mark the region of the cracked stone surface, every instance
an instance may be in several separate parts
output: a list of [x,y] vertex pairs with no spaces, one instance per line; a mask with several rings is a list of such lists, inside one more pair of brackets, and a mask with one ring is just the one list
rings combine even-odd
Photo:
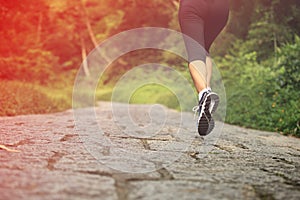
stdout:
[[[281,135],[276,133],[253,130],[225,124],[221,135],[210,144],[210,148],[204,149],[206,142],[212,138],[197,137],[192,114],[188,113],[182,114],[156,105],[155,109],[149,105],[131,105],[117,104],[118,116],[112,110],[110,103],[100,102],[95,111],[97,118],[97,122],[93,122],[89,117],[84,115],[89,109],[84,109],[80,111],[85,120],[80,123],[82,126],[78,128],[75,124],[73,111],[42,115],[32,115],[0,118],[0,144],[20,152],[10,152],[0,148],[0,199],[8,200],[26,199],[30,200],[51,199],[141,199],[257,199],[300,199],[300,139]],[[97,132],[90,131],[90,126],[100,126],[102,131],[101,137],[97,138]],[[131,114],[132,118],[126,118],[126,112]],[[125,170],[136,170],[135,173],[129,173]],[[96,146],[87,146],[85,139],[91,144]],[[123,170],[111,169],[111,165]],[[164,109],[164,114],[159,114],[160,109]],[[146,172],[140,172],[141,167],[145,168]]]

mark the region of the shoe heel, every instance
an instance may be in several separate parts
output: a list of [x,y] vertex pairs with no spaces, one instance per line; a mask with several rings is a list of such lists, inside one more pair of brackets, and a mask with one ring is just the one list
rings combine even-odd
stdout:
[[212,114],[217,110],[220,100],[219,96],[215,93],[211,93],[210,96],[212,100],[213,104],[212,108],[211,109],[211,114]]

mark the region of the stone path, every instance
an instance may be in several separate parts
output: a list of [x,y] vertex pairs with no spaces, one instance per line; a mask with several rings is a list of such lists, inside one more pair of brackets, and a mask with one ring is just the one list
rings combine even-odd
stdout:
[[[0,147],[0,200],[7,200],[24,199],[28,200],[53,199],[103,199],[221,199],[300,199],[300,140],[296,138],[283,136],[276,133],[265,132],[247,129],[229,125],[224,125],[222,134],[213,133],[211,137],[205,138],[198,137],[190,130],[195,128],[192,114],[185,113],[181,115],[174,111],[158,106],[154,107],[143,105],[138,106],[132,105],[128,108],[122,104],[116,105],[117,117],[112,110],[108,103],[101,102],[96,110],[97,124],[102,129],[99,133],[94,132],[88,128],[94,126],[95,122],[89,120],[90,115],[86,116],[87,110],[81,110],[80,114],[86,121],[78,123],[80,127],[75,126],[73,111],[44,115],[34,115],[0,118],[0,144],[18,152],[11,152]],[[126,112],[132,114],[131,123],[126,118]],[[159,109],[165,109],[161,116]],[[218,124],[216,131],[220,128],[223,124]],[[150,110],[150,115],[144,113]],[[151,119],[153,115],[157,117]]]

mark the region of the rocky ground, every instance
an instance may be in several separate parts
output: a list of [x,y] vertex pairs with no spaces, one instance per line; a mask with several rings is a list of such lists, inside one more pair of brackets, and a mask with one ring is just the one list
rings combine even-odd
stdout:
[[[252,130],[217,122],[217,127],[211,135],[203,138],[196,136],[193,115],[189,113],[179,113],[161,106],[133,105],[117,104],[112,108],[109,103],[101,102],[99,106],[94,113],[96,117],[91,116],[91,109],[86,109],[43,115],[34,115],[0,118],[0,199],[7,200],[24,199],[28,200],[55,199],[99,199],[103,200],[112,199],[231,199],[300,199],[300,142],[298,138],[283,136],[276,133]],[[129,112],[131,118],[127,117]]]

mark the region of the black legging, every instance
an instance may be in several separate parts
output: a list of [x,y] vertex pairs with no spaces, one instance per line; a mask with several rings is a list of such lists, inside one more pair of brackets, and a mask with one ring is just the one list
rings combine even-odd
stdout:
[[182,33],[192,38],[192,40],[184,36],[184,39],[186,46],[189,59],[189,62],[196,60],[206,61],[206,57],[211,45],[215,39],[224,27],[227,22],[229,11],[229,0],[180,0],[179,19],[181,29]]

